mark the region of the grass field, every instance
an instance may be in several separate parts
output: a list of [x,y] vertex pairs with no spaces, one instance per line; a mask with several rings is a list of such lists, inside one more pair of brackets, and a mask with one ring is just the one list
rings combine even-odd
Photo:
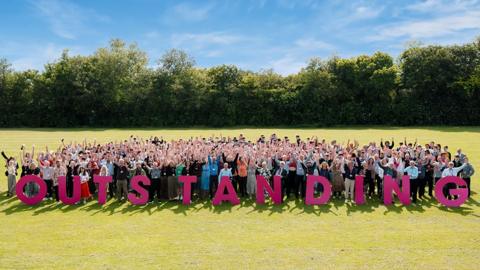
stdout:
[[[473,197],[460,208],[450,209],[441,206],[434,200],[425,200],[418,206],[402,206],[397,202],[394,206],[386,207],[374,199],[362,206],[345,205],[342,201],[333,201],[323,206],[306,206],[293,200],[280,206],[267,205],[259,206],[251,201],[244,201],[241,206],[222,205],[214,208],[209,202],[184,206],[174,203],[140,206],[110,202],[103,206],[91,201],[85,205],[67,206],[45,202],[33,207],[27,206],[14,199],[5,197],[6,179],[2,171],[0,181],[0,269],[50,269],[54,268],[75,269],[197,268],[220,269],[293,269],[297,268],[324,269],[478,269],[478,259],[475,254],[480,248],[480,187],[478,174],[473,177]],[[399,140],[405,136],[413,141],[416,137],[422,144],[432,140],[449,145],[451,152],[460,147],[466,152],[475,168],[480,171],[480,128],[370,128],[359,127],[332,129],[234,129],[212,130],[206,129],[136,130],[54,130],[6,129],[0,130],[0,147],[8,153],[17,155],[21,144],[56,147],[60,139],[81,141],[85,137],[99,141],[107,141],[126,138],[131,134],[143,136],[162,135],[166,138],[175,138],[216,134],[235,135],[242,133],[252,139],[262,134],[268,135],[274,132],[282,136],[300,134],[304,137],[316,135],[320,138],[340,140],[357,139],[361,143],[394,137]]]

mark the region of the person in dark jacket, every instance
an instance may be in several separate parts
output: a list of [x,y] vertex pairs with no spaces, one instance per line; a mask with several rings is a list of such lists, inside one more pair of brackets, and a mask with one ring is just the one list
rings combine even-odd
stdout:
[[352,202],[354,198],[355,178],[358,173],[358,171],[356,167],[355,168],[353,162],[349,160],[347,163],[344,167],[344,171],[345,171],[344,175],[345,181],[345,202],[348,202],[349,196]]

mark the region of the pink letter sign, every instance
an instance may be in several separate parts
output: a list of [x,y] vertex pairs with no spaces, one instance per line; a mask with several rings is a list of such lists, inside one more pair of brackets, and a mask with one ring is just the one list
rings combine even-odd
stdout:
[[448,176],[441,179],[436,183],[435,188],[435,195],[438,201],[442,204],[448,207],[457,207],[463,204],[467,200],[468,196],[468,188],[461,188],[449,189],[448,193],[452,196],[458,196],[458,198],[453,200],[449,200],[444,196],[443,191],[444,186],[450,183],[455,184],[459,186],[467,186],[466,182],[462,179],[458,177],[454,176]]
[[81,195],[81,186],[80,177],[78,176],[74,176],[73,179],[73,193],[72,197],[68,197],[67,195],[66,184],[66,177],[61,175],[58,179],[58,185],[59,199],[65,204],[72,205],[80,201]]
[[183,199],[182,203],[185,205],[189,205],[191,202],[191,184],[197,182],[197,177],[195,176],[185,176],[181,175],[183,176],[179,176],[179,182],[182,183],[183,183]]
[[[220,182],[214,198],[213,201],[213,205],[217,205],[221,203],[223,201],[228,201],[232,204],[235,205],[240,203],[240,201],[236,193],[228,176],[223,176]],[[227,193],[226,194],[224,193],[225,189],[227,189]]]
[[94,175],[94,183],[98,183],[98,203],[101,204],[105,204],[106,200],[107,188],[108,184],[112,182],[112,177],[110,176],[104,176]]
[[[39,177],[35,175],[27,175],[23,177],[22,177],[16,185],[16,194],[19,199],[26,204],[30,205],[34,205],[42,201],[45,196],[47,192],[47,190],[46,183]],[[35,196],[31,197],[26,196],[23,192],[24,187],[28,182],[33,182],[39,185],[39,191]]]
[[[306,198],[305,203],[308,205],[318,205],[327,203],[330,198],[332,192],[331,188],[331,184],[329,182],[325,177],[321,176],[308,175],[307,177],[306,190]],[[322,195],[320,197],[316,198],[314,196],[314,187],[315,183],[320,183],[318,184],[323,185],[324,191]]]
[[138,196],[137,198],[135,194],[131,193],[128,194],[128,198],[131,203],[135,205],[142,205],[147,203],[148,199],[148,190],[147,190],[138,184],[142,183],[147,186],[148,186],[152,183],[151,182],[149,178],[143,175],[136,175],[138,176],[134,176],[131,180],[131,185],[132,189],[140,194],[139,198]]
[[355,180],[355,191],[354,189],[355,195],[355,203],[358,205],[364,204],[365,202],[364,189],[363,191],[364,181],[364,177],[361,175],[356,175]]
[[257,175],[256,178],[257,185],[256,202],[258,204],[264,204],[265,202],[265,195],[264,190],[268,191],[267,192],[271,197],[274,204],[281,204],[282,197],[281,189],[282,191],[281,182],[281,177],[277,175],[274,176],[274,188],[273,190],[267,181],[266,181],[265,177],[261,175]]
[[398,185],[395,181],[394,181],[390,175],[385,175],[384,180],[383,194],[384,198],[384,204],[387,205],[391,205],[393,201],[393,190],[396,193],[400,201],[403,205],[409,205],[411,204],[410,195],[410,180],[408,175],[403,175],[402,178],[402,190]]

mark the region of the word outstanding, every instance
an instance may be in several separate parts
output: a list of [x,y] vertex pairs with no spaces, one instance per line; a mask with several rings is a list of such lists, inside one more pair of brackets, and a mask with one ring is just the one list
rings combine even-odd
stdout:
[[[455,176],[447,176],[440,179],[435,186],[435,196],[438,202],[447,207],[459,207],[468,199],[468,188],[463,188],[467,184],[462,178]],[[21,178],[16,186],[16,194],[20,201],[28,205],[35,205],[42,201],[46,195],[47,189],[45,182],[37,175],[26,175]],[[306,182],[306,190],[305,205],[320,205],[328,203],[332,193],[331,184],[324,176],[308,175]],[[410,179],[408,175],[402,176],[400,187],[388,174],[384,177],[383,200],[386,206],[393,204],[394,192],[402,204],[411,205],[410,190]],[[282,204],[282,187],[281,176],[273,176],[273,188],[262,175],[256,175],[257,190],[256,197],[256,204],[264,204],[267,194],[274,204]],[[143,175],[136,175],[131,180],[131,185],[133,192],[128,193],[128,200],[135,205],[145,205],[148,201],[148,190],[143,187],[151,185],[150,179]],[[240,201],[228,176],[222,176],[218,188],[212,201],[213,205],[218,205],[225,201],[237,206]],[[60,176],[58,182],[59,198],[62,203],[69,205],[78,203],[81,198],[81,183],[79,175],[73,177],[73,193],[71,197],[67,197],[66,186],[66,176]],[[101,206],[106,203],[108,184],[112,182],[112,177],[95,175],[93,181],[99,186],[98,197],[98,202]],[[179,176],[179,182],[184,185],[182,203],[188,206],[191,202],[192,184],[197,182],[197,176]],[[36,195],[29,197],[23,193],[24,187],[31,182],[39,186],[39,191]],[[355,204],[361,205],[366,203],[363,188],[355,188],[354,197]],[[364,177],[360,175],[356,175],[355,180],[355,187],[363,187]],[[442,191],[445,187],[455,185],[455,188],[450,188],[448,192],[455,199],[448,199]],[[316,197],[314,191],[315,185],[322,185],[324,192]]]

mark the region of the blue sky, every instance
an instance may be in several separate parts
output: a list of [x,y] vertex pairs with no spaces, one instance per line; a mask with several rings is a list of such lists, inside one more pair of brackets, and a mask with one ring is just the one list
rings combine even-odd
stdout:
[[106,47],[111,38],[120,38],[128,42],[136,42],[140,48],[148,53],[151,65],[169,48],[183,49],[193,56],[199,66],[208,67],[221,64],[234,64],[242,68],[257,71],[271,68],[284,75],[297,72],[312,57],[328,58],[332,56],[348,57],[382,51],[389,53],[395,57],[412,41],[419,41],[425,44],[458,44],[473,41],[475,37],[480,35],[480,1],[339,1],[233,0],[217,1],[91,0],[76,1],[68,0],[46,0],[16,1],[0,0],[0,16],[2,23],[0,30],[0,56],[8,59],[15,69],[22,70],[31,68],[42,69],[44,64],[59,57],[63,49],[68,48],[72,54],[90,54],[100,47]]

